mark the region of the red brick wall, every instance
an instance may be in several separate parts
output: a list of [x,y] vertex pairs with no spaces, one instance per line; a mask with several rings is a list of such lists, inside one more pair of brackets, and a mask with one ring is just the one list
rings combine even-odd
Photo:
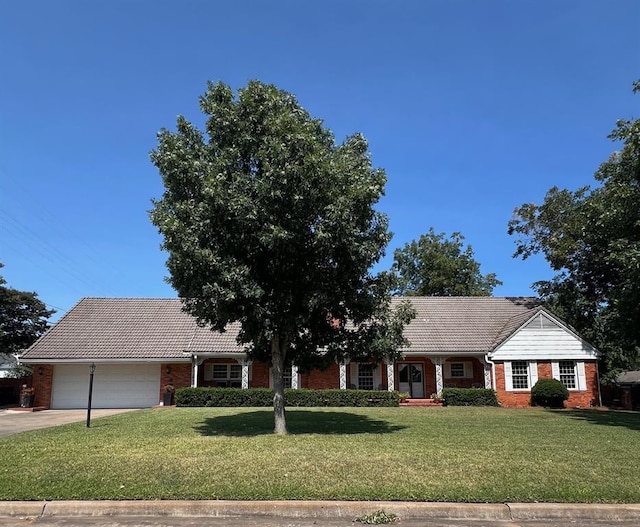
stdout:
[[[585,371],[587,386],[587,390],[583,391],[569,391],[569,398],[565,403],[565,407],[588,407],[592,405],[598,404],[598,392],[597,369],[595,361],[585,362]],[[501,405],[507,407],[525,407],[530,406],[530,402],[531,396],[530,391],[513,391],[509,392],[505,390],[504,363],[496,363],[496,382],[498,399]],[[552,378],[551,361],[542,361],[537,363],[538,378]]]
[[542,379],[552,378],[552,370],[551,361],[538,361],[537,364],[537,368],[538,378],[544,378]]
[[531,398],[530,391],[506,391],[505,386],[504,363],[496,363],[495,370],[495,375],[496,391],[499,403],[503,406],[508,407],[529,407]]
[[425,386],[425,397],[430,398],[432,394],[437,393],[436,381],[435,366],[430,359],[424,359],[423,362],[424,366]]
[[269,365],[263,362],[253,362],[251,366],[251,372],[250,387],[255,388],[269,388],[270,384],[270,370]]
[[[161,376],[159,390],[159,400],[162,400],[163,388],[165,385],[170,384],[176,388],[191,387],[191,372],[192,370],[191,363],[161,363]],[[168,368],[169,373],[166,372]]]
[[[33,365],[34,372],[32,378],[32,385],[35,390],[34,406],[39,407],[49,408],[51,403],[53,376],[53,365],[44,364],[42,365]],[[42,368],[42,374],[38,373]]]
[[567,405],[573,407],[587,407],[591,405],[599,405],[598,388],[597,363],[593,361],[591,362],[585,362],[585,373],[587,384],[587,391],[579,392],[570,392],[570,396]]
[[301,374],[301,388],[316,389],[338,389],[340,385],[339,365],[337,363],[331,365],[327,370],[313,370],[310,374]]
[[[383,362],[378,365],[378,369],[379,367],[381,372],[380,375],[380,379],[381,389],[386,390],[387,390],[388,386],[387,367],[387,365]],[[375,388],[378,389],[377,385]]]

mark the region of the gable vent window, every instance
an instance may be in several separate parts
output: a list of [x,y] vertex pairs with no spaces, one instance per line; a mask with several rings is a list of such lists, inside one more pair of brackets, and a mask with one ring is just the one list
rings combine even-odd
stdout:
[[534,318],[526,324],[526,327],[532,329],[553,329],[559,327],[552,320],[542,314],[539,314]]

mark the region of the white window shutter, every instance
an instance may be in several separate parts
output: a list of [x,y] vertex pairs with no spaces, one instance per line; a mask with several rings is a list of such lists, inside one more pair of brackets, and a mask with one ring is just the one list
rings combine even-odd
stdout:
[[538,380],[538,376],[537,363],[536,361],[530,361],[529,363],[529,367],[530,385],[530,389],[535,385]]
[[560,380],[560,378],[559,363],[556,361],[552,361],[551,365],[552,367],[552,378],[557,379],[555,380]]
[[578,372],[577,379],[578,377],[577,389],[583,391],[587,390],[586,374],[585,369],[585,365],[583,361],[577,361],[577,374]]
[[451,378],[451,363],[447,361],[447,362],[444,363],[444,377],[447,378]]
[[465,362],[464,365],[464,374],[465,378],[473,378],[473,364],[470,362]]
[[512,373],[511,362],[504,362],[504,369],[505,387],[506,391],[513,391]]

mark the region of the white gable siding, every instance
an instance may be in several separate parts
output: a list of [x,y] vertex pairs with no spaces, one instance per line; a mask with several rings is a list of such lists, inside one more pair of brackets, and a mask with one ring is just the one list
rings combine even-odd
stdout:
[[559,359],[576,360],[593,360],[597,358],[596,349],[580,339],[567,329],[557,324],[541,314],[532,320],[536,320],[539,316],[544,318],[543,323],[539,324],[529,322],[522,327],[496,349],[491,355],[491,360],[555,360]]

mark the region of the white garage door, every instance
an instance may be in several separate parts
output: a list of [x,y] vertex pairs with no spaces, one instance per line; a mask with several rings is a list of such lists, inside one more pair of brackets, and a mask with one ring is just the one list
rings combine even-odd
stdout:
[[[92,399],[92,408],[130,408],[149,407],[158,404],[160,395],[160,364],[132,363],[123,365],[105,364],[96,364],[94,379]],[[87,408],[89,381],[89,364],[84,364],[55,365],[53,378],[52,409]]]

